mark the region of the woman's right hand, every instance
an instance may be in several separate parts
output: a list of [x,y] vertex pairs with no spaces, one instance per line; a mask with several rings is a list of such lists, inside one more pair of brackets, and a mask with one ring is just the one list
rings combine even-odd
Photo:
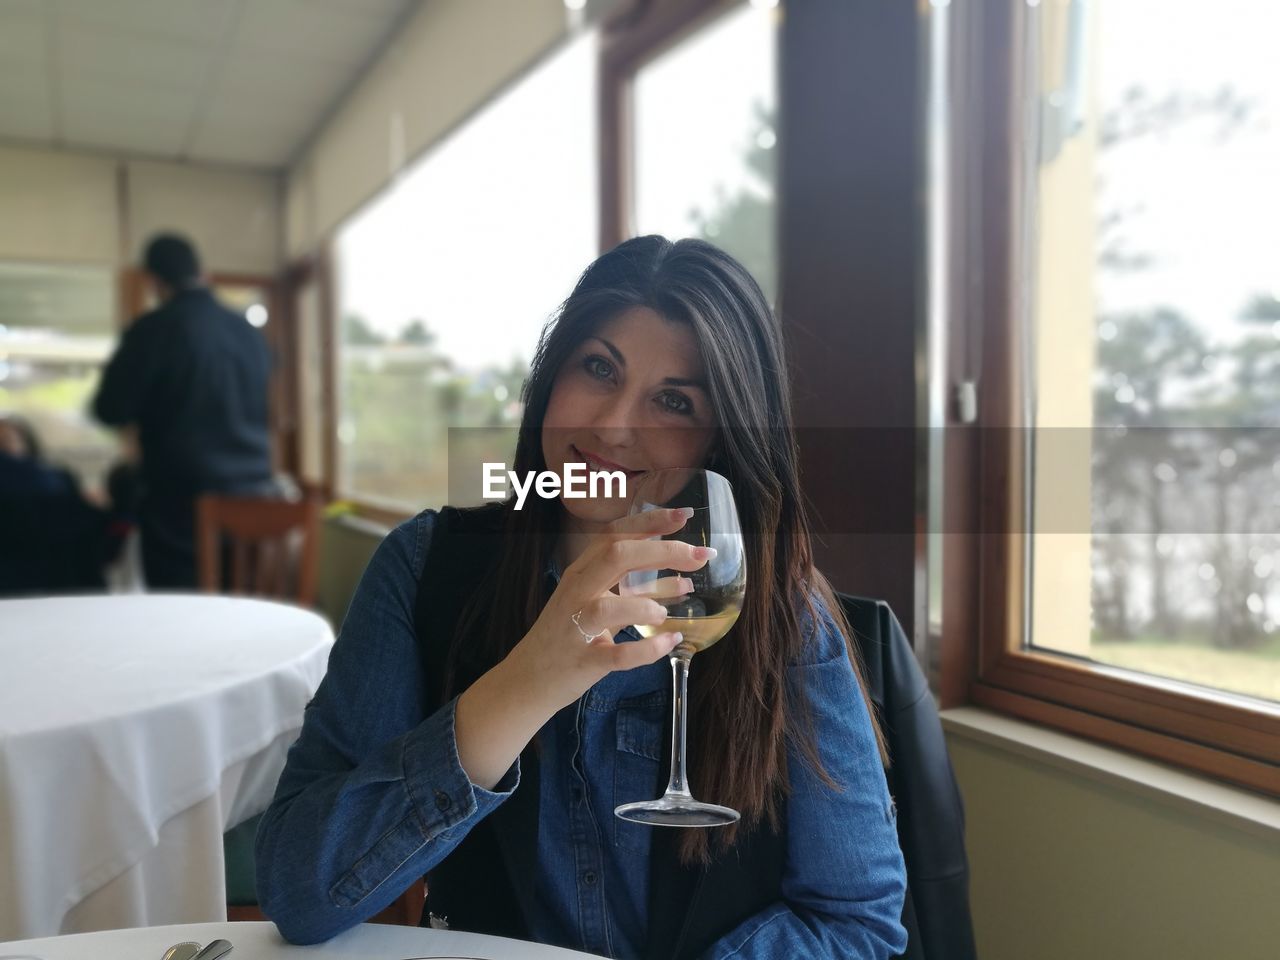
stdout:
[[[645,596],[621,596],[611,591],[629,571],[663,569],[687,572],[701,568],[715,552],[676,540],[650,540],[645,538],[673,533],[687,523],[688,510],[655,510],[622,518],[609,525],[567,569],[534,625],[504,659],[459,696],[455,716],[455,733],[459,762],[473,783],[492,790],[539,729],[559,710],[575,701],[608,672],[642,666],[670,653],[682,638],[670,631],[632,642],[614,643],[613,635],[627,625],[659,625],[666,619],[666,611],[653,596],[680,596],[693,588],[687,577],[665,577]],[[598,635],[587,641],[582,633]]]
[[[682,528],[693,512],[687,508],[654,510],[625,517],[611,523],[566,570],[533,627],[509,654],[507,666],[518,667],[539,698],[546,697],[553,712],[573,702],[609,672],[643,666],[668,654],[682,639],[674,632],[663,632],[640,640],[616,643],[612,637],[628,625],[660,625],[667,617],[666,608],[653,597],[677,597],[693,589],[691,580],[681,577],[663,578],[645,595],[620,595],[612,591],[630,571],[669,570],[688,572],[702,568],[715,551],[677,540],[646,539],[673,533]],[[597,635],[587,642],[583,633]]]

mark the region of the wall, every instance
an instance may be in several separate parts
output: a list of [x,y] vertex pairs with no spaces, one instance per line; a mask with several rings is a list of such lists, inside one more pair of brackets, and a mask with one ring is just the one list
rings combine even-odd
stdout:
[[[1018,750],[980,741],[948,724],[948,744],[966,805],[968,846],[972,875],[971,896],[979,953],[983,960],[1209,960],[1271,960],[1280,941],[1280,912],[1275,908],[1280,865],[1280,807],[1271,803],[1272,829],[1256,828],[1184,802],[1167,801],[1113,778],[1065,768],[1053,757],[1036,758]],[[1236,796],[1256,807],[1269,802],[1172,771],[1164,776],[1199,789]],[[1161,771],[1165,768],[1087,744],[1086,749],[1142,771]],[[1049,733],[1055,744],[1073,739]]]
[[386,527],[353,517],[335,517],[326,519],[322,524],[320,542],[320,562],[317,590],[317,606],[320,612],[328,618],[336,631],[340,626],[358,582],[378,545],[388,532]]
[[421,6],[381,58],[345,100],[289,171],[285,193],[286,250],[291,260],[308,254],[342,221],[390,181],[404,163],[441,138],[500,89],[536,62],[566,36],[566,12],[563,0],[527,0],[516,5],[505,0],[438,0]]
[[99,154],[0,146],[0,259],[122,266],[136,262],[140,247],[155,229],[178,229],[193,238],[209,270],[225,273],[275,274],[280,264],[282,226],[281,179],[277,173],[238,168],[142,161]]

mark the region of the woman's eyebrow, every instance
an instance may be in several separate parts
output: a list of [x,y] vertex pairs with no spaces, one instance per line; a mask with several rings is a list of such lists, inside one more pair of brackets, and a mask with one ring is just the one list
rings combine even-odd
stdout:
[[626,364],[625,358],[615,345],[606,339],[598,335],[594,335],[589,339],[596,339],[606,347],[613,357],[619,366],[625,368]]
[[[684,387],[693,387],[708,393],[705,381],[700,380],[671,377],[663,378],[662,385]],[[615,345],[606,339],[598,335],[594,335],[589,338],[597,340],[606,347],[620,368],[626,368],[625,358]]]

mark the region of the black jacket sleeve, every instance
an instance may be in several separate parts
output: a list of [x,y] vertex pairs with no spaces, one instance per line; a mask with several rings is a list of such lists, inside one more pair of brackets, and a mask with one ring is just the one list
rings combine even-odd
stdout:
[[138,421],[150,379],[151,351],[149,325],[141,318],[126,331],[104,370],[101,382],[92,404],[93,415],[107,426],[124,426]]

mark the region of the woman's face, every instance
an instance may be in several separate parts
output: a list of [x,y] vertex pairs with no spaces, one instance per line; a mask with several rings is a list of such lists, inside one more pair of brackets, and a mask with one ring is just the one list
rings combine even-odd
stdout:
[[713,441],[715,418],[701,357],[694,335],[686,324],[668,321],[647,307],[634,307],[605,322],[572,353],[556,374],[543,424],[542,443],[547,469],[563,476],[566,463],[586,463],[588,471],[621,469],[627,476],[627,497],[560,498],[571,517],[589,523],[606,523],[626,513],[634,483],[644,472],[673,467],[701,467],[707,462]]

